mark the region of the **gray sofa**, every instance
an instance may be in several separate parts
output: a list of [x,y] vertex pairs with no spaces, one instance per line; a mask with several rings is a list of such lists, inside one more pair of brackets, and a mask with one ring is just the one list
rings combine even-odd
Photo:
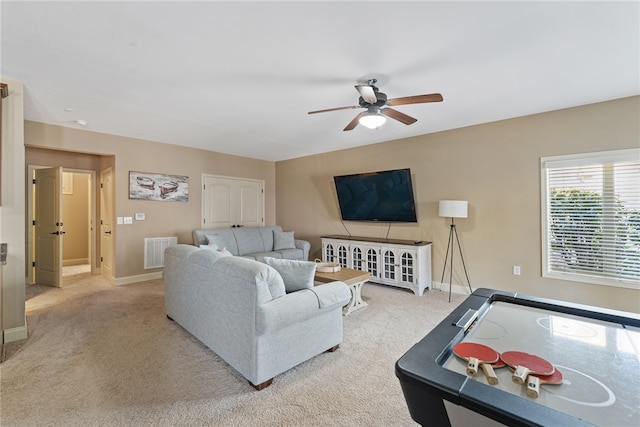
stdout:
[[[344,282],[333,282],[313,287],[314,263],[282,260],[276,262],[302,265],[311,270],[311,284],[300,283],[307,287],[296,291],[297,277],[288,277],[285,285],[284,272],[264,263],[190,245],[178,244],[167,248],[164,256],[165,314],[207,346],[248,380],[258,391],[272,383],[273,377],[327,350],[334,351],[342,341],[343,333],[342,307],[350,301],[351,293]],[[299,281],[309,280],[308,275]],[[266,262],[274,262],[272,257]]]
[[222,229],[202,229],[193,231],[193,242],[195,246],[207,245],[211,239],[217,247],[225,247],[231,254],[263,261],[265,257],[299,260],[308,260],[310,243],[304,240],[294,239],[293,232],[284,232],[280,226],[267,226],[263,227],[242,227]]

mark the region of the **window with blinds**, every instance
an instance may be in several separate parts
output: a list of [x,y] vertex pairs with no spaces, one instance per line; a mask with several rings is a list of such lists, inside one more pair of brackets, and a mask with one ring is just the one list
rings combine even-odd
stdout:
[[599,153],[541,158],[542,187],[543,276],[578,281],[640,289],[640,148]]

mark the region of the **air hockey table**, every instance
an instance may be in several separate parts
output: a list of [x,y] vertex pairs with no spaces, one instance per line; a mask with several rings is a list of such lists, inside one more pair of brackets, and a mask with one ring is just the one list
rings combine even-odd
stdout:
[[[640,426],[640,315],[489,289],[477,289],[443,321],[411,348],[396,362],[395,369],[411,416],[419,424],[432,426],[488,426],[504,424],[510,426]],[[512,371],[507,367],[495,369],[499,384],[490,385],[481,371],[474,378],[466,375],[467,364],[452,353],[453,346],[459,342],[475,342],[490,346],[500,353],[511,350],[531,353],[547,359],[565,375],[560,385],[541,385],[538,398],[529,397],[524,386],[514,383],[511,378]]]

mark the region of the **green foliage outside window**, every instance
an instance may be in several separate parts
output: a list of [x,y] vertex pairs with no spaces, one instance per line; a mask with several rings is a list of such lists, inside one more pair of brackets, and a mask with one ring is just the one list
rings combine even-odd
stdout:
[[603,204],[603,196],[598,193],[580,189],[570,189],[568,190],[552,190],[550,204],[550,242],[552,269],[556,270],[603,274],[608,276],[639,279],[638,274],[640,270],[640,211],[628,209],[616,198]]

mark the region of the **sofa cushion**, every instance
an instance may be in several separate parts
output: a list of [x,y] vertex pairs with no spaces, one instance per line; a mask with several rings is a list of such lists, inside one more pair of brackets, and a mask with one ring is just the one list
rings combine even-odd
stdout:
[[285,249],[277,251],[271,252],[274,254],[273,258],[278,258],[294,260],[304,260],[304,255],[302,249]]
[[273,233],[273,250],[295,249],[294,231],[286,232],[274,230]]
[[260,233],[263,240],[264,246],[264,251],[272,251],[274,244],[274,231],[282,231],[282,228],[279,226],[266,226],[262,227],[257,227]]
[[230,251],[234,255],[238,255],[238,247],[235,238],[234,234],[226,230],[219,230],[213,233],[204,235],[208,244],[214,244],[218,246],[218,248],[225,248]]
[[256,228],[244,228],[233,231],[234,233],[238,248],[238,254],[239,256],[265,251],[264,243],[260,233]]
[[215,246],[217,250],[218,249],[222,248],[227,246],[227,243],[223,236],[215,234],[211,234],[206,236],[207,242],[208,245]]
[[265,259],[265,263],[275,269],[282,277],[285,287],[286,292],[289,293],[304,289],[312,289],[314,285],[314,277],[316,266],[316,262],[294,260],[280,259],[268,257]]

